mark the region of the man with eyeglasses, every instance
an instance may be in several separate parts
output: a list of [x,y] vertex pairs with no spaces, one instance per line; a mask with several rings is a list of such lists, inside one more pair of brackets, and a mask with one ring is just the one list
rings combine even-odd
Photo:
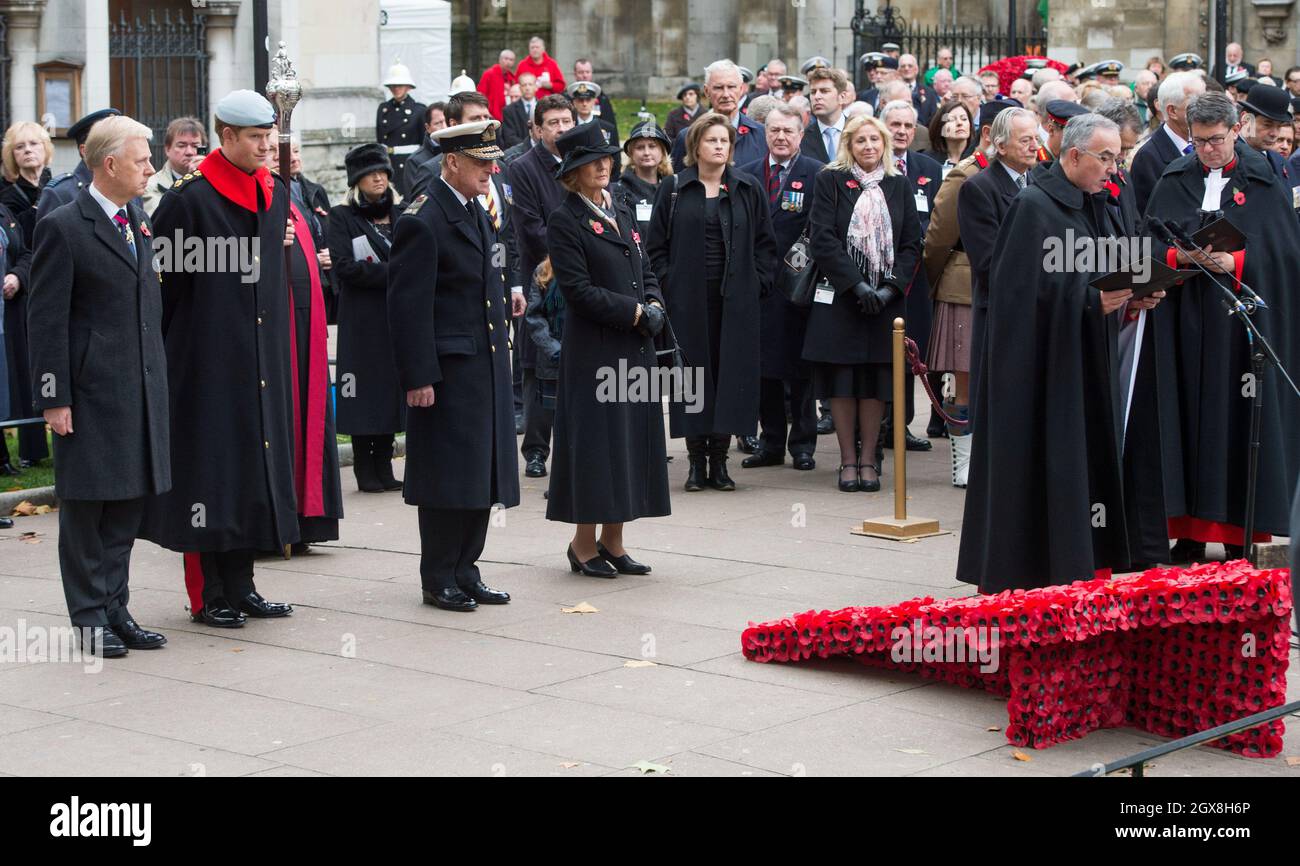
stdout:
[[1284,76],[1284,81],[1285,87],[1289,92],[1292,97],[1300,97],[1300,66],[1294,66],[1287,69]]
[[[1107,208],[1105,186],[1122,147],[1119,128],[1107,118],[1086,113],[1070,120],[1064,132],[1059,159],[1036,182],[1019,192],[1001,226],[993,255],[984,360],[975,396],[979,409],[956,577],[989,592],[1068,583],[1127,568],[1131,562],[1122,455],[1128,395],[1119,371],[1118,318],[1130,311],[1154,308],[1160,298],[1134,299],[1130,288],[1101,292],[1090,283],[1104,273],[1088,250],[1097,252],[1122,231]],[[962,185],[964,195],[984,172]],[[1160,484],[1142,489],[1159,496]]]
[[1186,71],[1169,74],[1158,86],[1154,108],[1163,120],[1161,127],[1154,131],[1133,157],[1131,171],[1138,212],[1144,211],[1152,191],[1166,166],[1182,155],[1191,152],[1185,112],[1188,101],[1197,95],[1205,92],[1205,79],[1197,72]]
[[[1172,562],[1204,561],[1208,541],[1223,544],[1229,559],[1243,556],[1250,418],[1256,389],[1263,388],[1255,542],[1289,532],[1289,509],[1300,464],[1300,404],[1275,370],[1267,369],[1261,381],[1255,378],[1246,332],[1238,322],[1224,314],[1221,291],[1204,275],[1188,280],[1177,290],[1173,312],[1180,405],[1180,437],[1166,442],[1165,455],[1182,459],[1181,498],[1168,500],[1169,537],[1178,540],[1169,554]],[[1155,242],[1155,255],[1173,266],[1192,268],[1194,260],[1216,274],[1219,281],[1236,294],[1249,285],[1267,301],[1267,308],[1258,308],[1251,317],[1290,371],[1300,370],[1300,312],[1293,297],[1295,251],[1300,248],[1300,224],[1293,216],[1291,194],[1260,155],[1241,141],[1238,107],[1222,93],[1206,93],[1189,101],[1186,112],[1195,153],[1168,166],[1152,194],[1146,216],[1173,222],[1192,232],[1223,215],[1246,237],[1244,249],[1186,253]]]

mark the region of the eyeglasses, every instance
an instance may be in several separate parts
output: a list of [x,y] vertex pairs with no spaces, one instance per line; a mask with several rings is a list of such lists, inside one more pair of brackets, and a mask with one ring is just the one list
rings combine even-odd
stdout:
[[1101,162],[1103,166],[1116,166],[1118,163],[1118,157],[1108,152],[1096,153],[1086,150],[1081,151],[1095,158]]
[[1202,148],[1208,145],[1218,147],[1222,145],[1228,140],[1229,136],[1225,134],[1221,134],[1207,138],[1193,137],[1192,142],[1197,149]]

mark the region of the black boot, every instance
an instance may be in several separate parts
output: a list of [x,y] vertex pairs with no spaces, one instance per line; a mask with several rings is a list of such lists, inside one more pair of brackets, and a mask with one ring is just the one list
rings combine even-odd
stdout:
[[388,491],[402,490],[403,486],[402,482],[395,479],[392,466],[392,462],[394,454],[394,436],[390,434],[385,436],[373,437],[372,441],[373,445],[372,453],[374,461],[376,476],[383,490]]
[[708,485],[714,489],[721,491],[735,491],[735,484],[728,474],[726,466],[728,447],[730,443],[730,437],[713,438],[708,458]]
[[685,491],[690,492],[696,492],[702,490],[706,484],[706,440],[702,437],[687,437],[688,461],[688,474],[685,484]]
[[353,467],[359,492],[383,492],[384,487],[376,472],[373,451],[374,437],[368,436],[352,436],[353,450]]

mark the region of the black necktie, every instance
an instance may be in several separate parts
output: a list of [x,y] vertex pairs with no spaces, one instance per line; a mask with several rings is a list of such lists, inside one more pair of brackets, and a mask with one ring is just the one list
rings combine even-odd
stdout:
[[482,210],[475,199],[469,199],[466,203],[466,207],[470,222],[476,235],[478,236],[481,242],[484,240],[484,234],[480,216]]

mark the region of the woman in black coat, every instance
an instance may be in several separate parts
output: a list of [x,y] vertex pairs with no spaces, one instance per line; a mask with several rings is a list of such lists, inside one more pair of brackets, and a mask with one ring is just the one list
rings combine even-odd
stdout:
[[633,215],[642,238],[648,237],[650,219],[659,186],[663,178],[673,173],[670,158],[671,143],[666,133],[651,119],[635,125],[621,148],[631,161],[617,182],[610,187],[610,193]]
[[[7,406],[7,411],[0,412],[0,419],[38,417],[31,401],[31,382],[27,335],[27,310],[32,252],[26,241],[16,217],[8,208],[0,203],[0,262],[3,281],[0,293],[4,326],[0,330],[0,351],[6,354],[0,365],[0,375],[6,376]],[[19,428],[20,455],[27,454],[22,459],[33,463],[47,453],[44,426]],[[21,474],[11,462],[4,436],[0,430],[0,477]],[[39,433],[40,450],[32,450],[22,432],[29,430]]]
[[[657,279],[645,255],[635,220],[607,191],[618,149],[607,144],[595,123],[576,127],[559,138],[556,144],[564,160],[556,171],[569,194],[547,223],[547,245],[556,281],[565,302],[547,519],[577,524],[567,555],[573,571],[599,577],[648,573],[650,568],[630,558],[624,546],[624,523],[642,517],[666,516],[670,512],[661,402],[656,386],[634,397],[633,385],[658,385],[654,339],[665,323]],[[603,526],[597,542],[594,525]]]
[[831,281],[832,290],[818,290],[811,308],[802,357],[811,363],[814,395],[830,401],[840,452],[839,489],[845,492],[880,490],[880,466],[873,459],[864,463],[856,442],[874,449],[887,401],[892,401],[892,322],[904,315],[905,297],[920,261],[921,230],[909,180],[896,173],[889,131],[879,119],[861,116],[850,120],[841,136],[837,157],[817,176],[810,226],[810,248],[821,275]]
[[332,208],[328,222],[330,258],[339,298],[336,380],[338,432],[352,436],[354,471],[359,489],[367,493],[402,489],[402,483],[394,478],[392,464],[395,433],[405,429],[406,400],[394,364],[387,309],[388,264],[393,225],[402,209],[400,196],[390,184],[392,169],[384,146],[367,143],[351,150],[346,157],[349,188],[344,204]]
[[670,428],[673,438],[685,437],[690,461],[685,490],[698,491],[706,485],[722,491],[736,489],[725,467],[730,435],[756,435],[760,371],[760,297],[770,289],[777,257],[766,192],[748,175],[733,170],[730,164],[737,133],[725,116],[711,112],[696,120],[687,133],[684,171],[661,184],[653,213],[647,249],[666,302],[671,325],[687,361],[696,405],[675,399],[670,405]]

